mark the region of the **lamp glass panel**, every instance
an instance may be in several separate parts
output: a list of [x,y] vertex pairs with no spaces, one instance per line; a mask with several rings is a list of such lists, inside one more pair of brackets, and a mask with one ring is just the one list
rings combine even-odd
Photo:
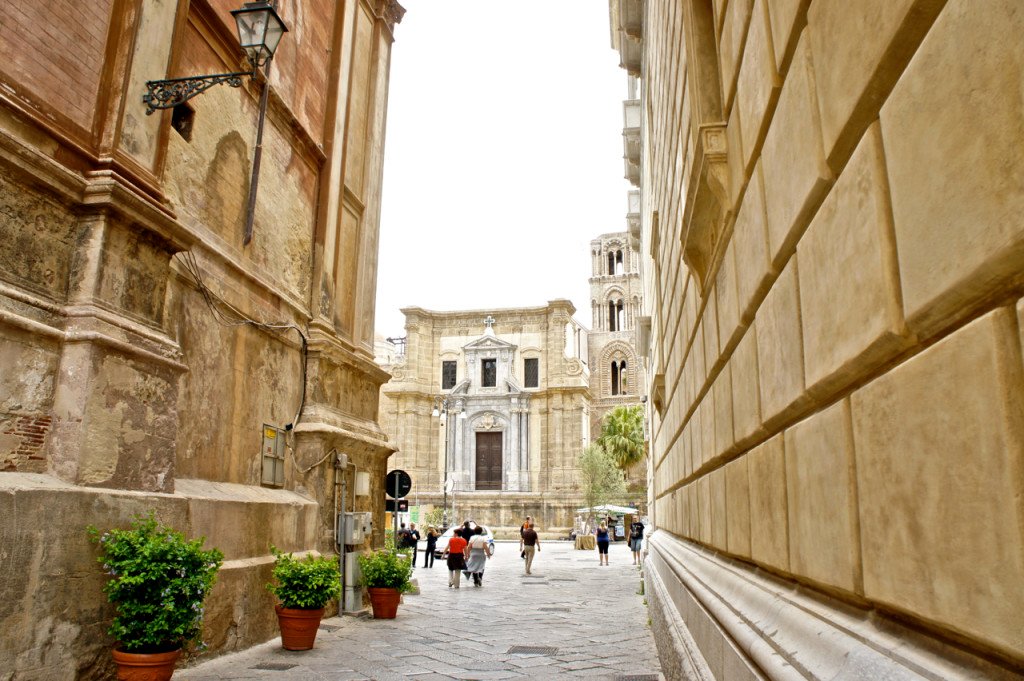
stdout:
[[271,16],[267,27],[264,44],[265,49],[268,53],[268,56],[272,56],[275,52],[283,34],[286,30],[283,24],[275,17]]

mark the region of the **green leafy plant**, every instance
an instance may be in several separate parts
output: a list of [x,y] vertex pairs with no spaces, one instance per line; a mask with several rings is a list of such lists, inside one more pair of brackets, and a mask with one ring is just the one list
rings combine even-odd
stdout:
[[290,553],[284,553],[271,545],[271,551],[276,559],[272,574],[277,583],[267,583],[266,588],[277,597],[283,608],[315,610],[321,608],[340,594],[340,573],[336,559],[325,556],[315,557],[309,554],[303,559],[297,559]]
[[403,593],[412,590],[411,579],[413,567],[407,557],[403,554],[385,549],[360,555],[358,559],[361,570],[363,586],[370,588],[394,588]]
[[151,512],[147,517],[136,518],[129,529],[113,529],[101,533],[95,526],[88,526],[89,538],[100,547],[101,555],[97,559],[110,577],[103,590],[117,612],[109,631],[125,652],[138,653],[168,652],[197,641],[201,635],[205,600],[214,583],[224,555],[217,549],[203,550],[204,538],[189,540],[180,532],[159,525]]

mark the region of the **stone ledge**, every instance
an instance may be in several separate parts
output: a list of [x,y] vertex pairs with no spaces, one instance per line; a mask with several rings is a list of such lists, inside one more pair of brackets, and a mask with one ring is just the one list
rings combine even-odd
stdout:
[[[655,585],[650,594],[656,608],[675,608],[668,618],[685,621],[713,670],[716,658],[726,658],[718,666],[728,666],[727,652],[733,651],[769,679],[930,679],[954,681],[981,678],[999,680],[1021,679],[1018,675],[895,622],[874,611],[862,609],[811,592],[740,563],[732,562],[661,531],[650,536],[650,575],[656,575],[665,588]],[[690,600],[694,603],[683,613],[678,606]]]

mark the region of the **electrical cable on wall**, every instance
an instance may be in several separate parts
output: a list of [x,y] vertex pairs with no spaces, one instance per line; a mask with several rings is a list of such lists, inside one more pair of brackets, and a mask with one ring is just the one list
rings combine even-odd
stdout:
[[301,340],[302,371],[301,378],[301,394],[299,404],[291,423],[285,425],[285,431],[292,431],[298,422],[305,403],[306,393],[308,354],[308,339],[300,327],[293,323],[287,322],[270,323],[252,319],[208,288],[203,279],[202,272],[192,251],[182,251],[174,255],[185,269],[218,323],[226,327],[249,326],[276,333],[281,333],[293,330],[298,334]]

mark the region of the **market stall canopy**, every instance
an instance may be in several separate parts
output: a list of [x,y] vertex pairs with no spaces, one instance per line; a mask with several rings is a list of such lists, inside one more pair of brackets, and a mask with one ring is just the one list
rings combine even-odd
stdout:
[[635,508],[612,505],[600,505],[593,507],[587,507],[576,509],[576,513],[614,514],[618,515],[635,514],[639,511]]

